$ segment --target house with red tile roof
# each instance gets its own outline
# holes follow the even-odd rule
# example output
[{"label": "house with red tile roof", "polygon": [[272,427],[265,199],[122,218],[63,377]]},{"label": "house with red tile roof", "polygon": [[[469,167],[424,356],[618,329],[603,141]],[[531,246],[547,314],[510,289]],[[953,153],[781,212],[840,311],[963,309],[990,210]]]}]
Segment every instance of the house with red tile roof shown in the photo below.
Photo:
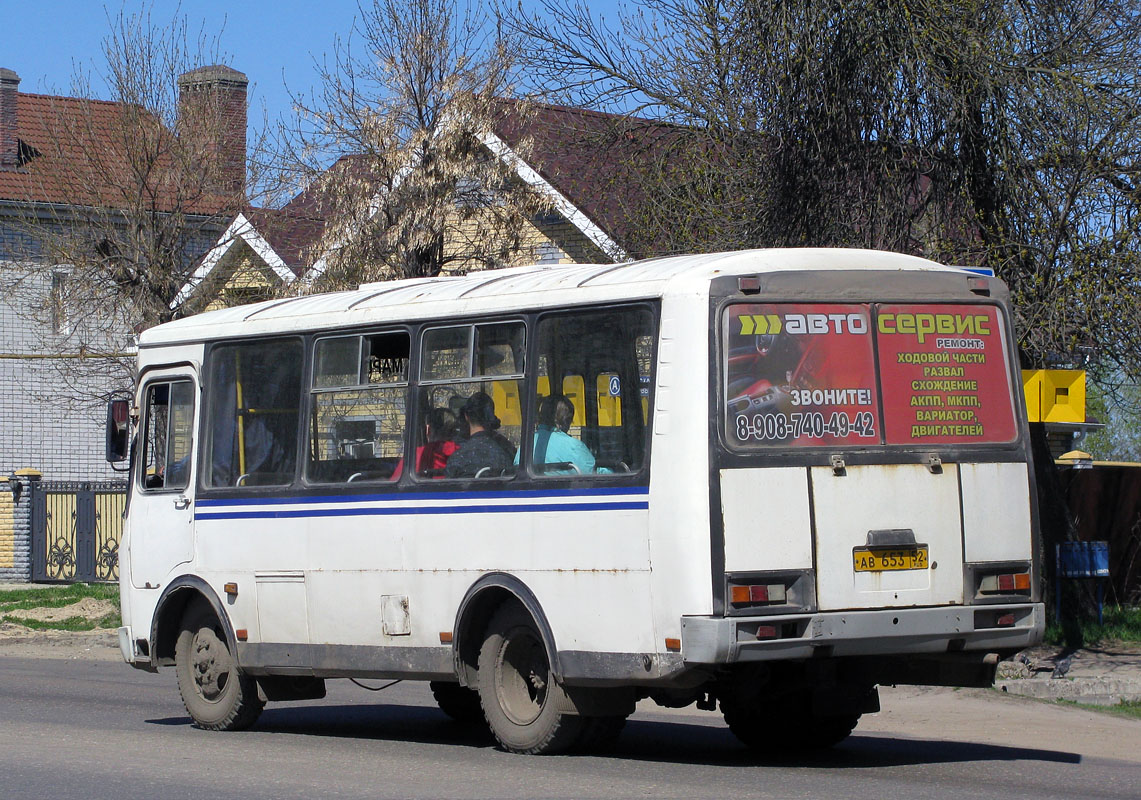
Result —
[{"label": "house with red tile roof", "polygon": [[[0,68],[0,413],[6,421],[0,428],[0,475],[30,467],[53,479],[89,481],[116,477],[103,459],[103,410],[97,396],[130,386],[133,332],[94,296],[78,311],[58,301],[75,272],[73,264],[61,263],[61,241],[87,248],[96,257],[114,258],[113,242],[97,237],[98,225],[119,224],[126,230],[130,203],[137,217],[141,200],[127,196],[136,176],[146,175],[143,212],[174,219],[169,229],[183,232],[185,240],[175,243],[189,270],[222,236],[245,189],[247,76],[226,66],[208,66],[179,76],[178,119],[164,123],[137,105],[20,91],[20,76],[11,69]],[[72,323],[82,315],[108,320],[96,339],[78,339]],[[186,149],[170,146],[193,136],[200,157],[187,164]],[[221,123],[206,130],[199,112],[208,107]],[[179,180],[189,169],[207,180]],[[146,148],[132,147],[131,136],[146,141]],[[136,163],[141,151],[151,158],[146,164]]]}]

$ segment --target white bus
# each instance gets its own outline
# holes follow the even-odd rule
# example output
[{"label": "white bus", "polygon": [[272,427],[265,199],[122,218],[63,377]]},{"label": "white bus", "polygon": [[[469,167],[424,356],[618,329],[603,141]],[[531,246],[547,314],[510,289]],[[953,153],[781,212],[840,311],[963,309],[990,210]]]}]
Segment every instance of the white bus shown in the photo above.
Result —
[{"label": "white bus", "polygon": [[187,710],[197,726],[220,730],[249,727],[268,701],[323,697],[327,678],[429,680],[442,710],[463,721],[485,720],[505,750],[530,753],[556,752],[612,740],[640,699],[721,710],[732,732],[757,749],[829,746],[848,735],[862,713],[878,710],[878,684],[991,685],[997,658],[1039,641],[1043,630],[1033,477],[1006,290],[1000,281],[908,256],[868,250],[754,250],[603,265],[547,265],[363,286],[354,291],[277,300],[207,313],[149,329],[140,337],[137,393],[109,410],[108,458],[131,458],[131,489],[121,550],[122,652],[126,662],[148,671],[173,665]]}]

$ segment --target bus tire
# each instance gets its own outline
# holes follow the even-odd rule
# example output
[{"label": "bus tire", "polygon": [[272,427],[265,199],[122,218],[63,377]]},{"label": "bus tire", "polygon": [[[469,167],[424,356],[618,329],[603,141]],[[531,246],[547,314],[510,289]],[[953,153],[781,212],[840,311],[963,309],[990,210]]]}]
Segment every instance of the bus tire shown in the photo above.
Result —
[{"label": "bus tire", "polygon": [[582,731],[584,718],[569,712],[570,705],[551,672],[542,636],[528,612],[519,605],[508,603],[499,607],[491,617],[479,655],[477,684],[484,716],[493,734],[504,750],[521,754],[549,754],[563,752],[576,745]]},{"label": "bus tire", "polygon": [[627,717],[623,715],[613,716],[583,717],[582,731],[578,741],[575,746],[576,750],[587,753],[603,753],[609,751],[617,741],[627,721]]},{"label": "bus tire", "polygon": [[442,682],[432,681],[429,685],[435,700],[439,708],[456,722],[466,725],[483,724],[484,718],[478,691],[453,682]]},{"label": "bus tire", "polygon": [[241,672],[227,644],[227,638],[220,622],[214,612],[203,603],[192,603],[184,614],[175,647],[175,667],[180,694],[185,708],[196,726],[207,730],[222,731],[242,730],[252,726],[265,704],[260,700],[255,680]]}]

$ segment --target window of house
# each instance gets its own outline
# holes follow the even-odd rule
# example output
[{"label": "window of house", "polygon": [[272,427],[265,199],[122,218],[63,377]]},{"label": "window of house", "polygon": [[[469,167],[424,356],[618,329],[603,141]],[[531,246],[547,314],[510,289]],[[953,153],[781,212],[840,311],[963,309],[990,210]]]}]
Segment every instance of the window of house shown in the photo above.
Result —
[{"label": "window of house", "polygon": [[70,333],[70,322],[66,305],[67,273],[62,271],[52,271],[51,276],[51,283],[49,301],[52,332],[59,335],[66,335]]},{"label": "window of house", "polygon": [[405,331],[323,338],[315,346],[307,474],[309,481],[323,483],[397,480],[401,474],[404,449],[410,337]]}]

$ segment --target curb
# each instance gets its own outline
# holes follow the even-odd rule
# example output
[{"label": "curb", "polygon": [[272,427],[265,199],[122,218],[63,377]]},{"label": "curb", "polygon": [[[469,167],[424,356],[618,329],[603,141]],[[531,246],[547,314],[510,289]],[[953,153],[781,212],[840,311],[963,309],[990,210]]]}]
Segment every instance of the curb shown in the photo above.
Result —
[{"label": "curb", "polygon": [[1111,706],[1126,702],[1141,702],[1141,679],[1129,678],[1099,677],[1095,678],[1025,679],[996,680],[995,689],[1004,693],[1047,700],[1067,700],[1093,705]]}]

